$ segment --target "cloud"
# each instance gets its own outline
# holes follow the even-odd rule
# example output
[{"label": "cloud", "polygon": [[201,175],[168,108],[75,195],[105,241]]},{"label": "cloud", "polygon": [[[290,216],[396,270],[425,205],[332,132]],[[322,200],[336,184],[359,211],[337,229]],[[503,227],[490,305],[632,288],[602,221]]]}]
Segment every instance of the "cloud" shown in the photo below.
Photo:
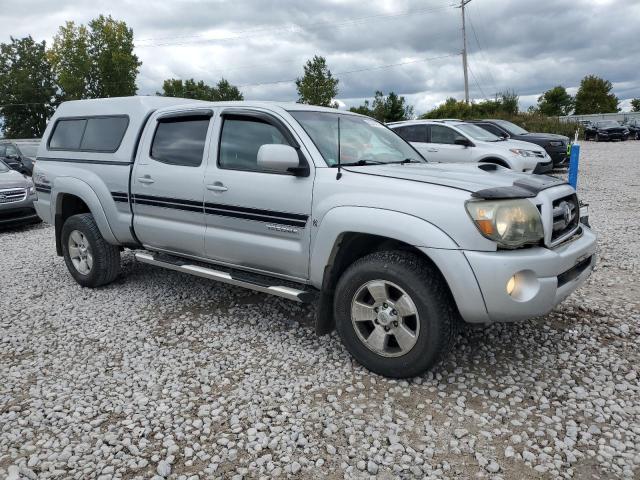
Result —
[{"label": "cloud", "polygon": [[[323,55],[340,81],[338,99],[347,107],[371,98],[376,90],[395,91],[413,103],[418,113],[432,108],[449,96],[463,98],[461,55],[460,10],[451,5],[455,0],[372,0],[368,2],[331,0],[206,0],[181,0],[154,3],[125,0],[84,2],[80,0],[4,0],[3,5],[3,28],[0,41],[27,35],[50,41],[57,29],[67,19],[83,24],[102,13],[124,20],[135,32],[137,54],[143,62],[138,80],[139,92],[150,95],[161,89],[162,81],[168,77],[201,79],[213,83],[223,76],[241,88],[248,99],[296,100],[294,79],[301,75],[304,62],[316,54]],[[509,88],[519,93],[524,110],[545,90],[559,84],[575,88],[586,74],[596,74],[611,80],[621,101],[640,96],[640,51],[636,48],[637,20],[640,16],[640,4],[626,0],[537,0],[533,3],[514,0],[476,0],[468,5],[468,38],[471,94],[474,99],[491,98],[495,93]]]}]

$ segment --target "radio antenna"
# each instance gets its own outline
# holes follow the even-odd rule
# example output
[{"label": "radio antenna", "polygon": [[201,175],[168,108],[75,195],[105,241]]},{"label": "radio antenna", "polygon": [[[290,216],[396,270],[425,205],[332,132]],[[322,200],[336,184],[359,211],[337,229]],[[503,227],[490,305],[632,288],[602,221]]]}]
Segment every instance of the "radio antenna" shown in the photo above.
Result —
[{"label": "radio antenna", "polygon": [[341,168],[341,135],[340,120],[340,116],[338,116],[338,151],[337,166],[338,172],[337,170],[336,180],[338,180],[342,177]]}]

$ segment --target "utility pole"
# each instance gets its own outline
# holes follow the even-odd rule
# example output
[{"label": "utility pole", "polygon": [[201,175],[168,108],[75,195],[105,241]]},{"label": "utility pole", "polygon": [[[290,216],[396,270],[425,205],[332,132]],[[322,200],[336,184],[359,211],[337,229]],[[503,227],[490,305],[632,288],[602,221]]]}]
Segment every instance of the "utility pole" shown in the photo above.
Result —
[{"label": "utility pole", "polygon": [[469,95],[468,76],[467,53],[466,27],[465,18],[465,6],[472,1],[470,0],[460,0],[460,7],[462,15],[462,23],[463,45],[462,56],[464,76],[465,102],[469,105]]}]

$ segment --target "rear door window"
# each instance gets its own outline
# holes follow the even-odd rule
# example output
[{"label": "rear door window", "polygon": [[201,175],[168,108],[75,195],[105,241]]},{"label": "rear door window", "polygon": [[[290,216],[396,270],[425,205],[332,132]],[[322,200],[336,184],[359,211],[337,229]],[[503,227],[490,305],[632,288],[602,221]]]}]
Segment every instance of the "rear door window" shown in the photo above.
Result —
[{"label": "rear door window", "polygon": [[209,116],[191,116],[165,119],[158,122],[151,148],[150,156],[155,160],[166,164],[193,167],[201,166],[210,118]]},{"label": "rear door window", "polygon": [[427,142],[427,129],[425,125],[410,125],[397,128],[395,130],[403,139],[409,142],[420,142],[422,143]]}]

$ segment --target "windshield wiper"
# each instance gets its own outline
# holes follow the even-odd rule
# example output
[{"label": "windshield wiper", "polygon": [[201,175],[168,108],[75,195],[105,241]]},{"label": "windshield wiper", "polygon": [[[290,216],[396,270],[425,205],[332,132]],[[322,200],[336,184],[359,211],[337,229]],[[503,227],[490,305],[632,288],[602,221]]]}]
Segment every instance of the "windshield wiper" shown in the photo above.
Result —
[{"label": "windshield wiper", "polygon": [[[370,159],[360,159],[360,160],[353,162],[346,162],[348,163],[342,162],[339,164],[342,166],[361,166],[368,165],[385,164],[386,162],[379,161]],[[331,166],[333,167],[332,168],[339,166],[336,164]]]},{"label": "windshield wiper", "polygon": [[418,163],[423,163],[419,161],[419,160],[411,158],[406,158],[404,159],[399,161],[385,162],[388,164],[399,164]]}]

